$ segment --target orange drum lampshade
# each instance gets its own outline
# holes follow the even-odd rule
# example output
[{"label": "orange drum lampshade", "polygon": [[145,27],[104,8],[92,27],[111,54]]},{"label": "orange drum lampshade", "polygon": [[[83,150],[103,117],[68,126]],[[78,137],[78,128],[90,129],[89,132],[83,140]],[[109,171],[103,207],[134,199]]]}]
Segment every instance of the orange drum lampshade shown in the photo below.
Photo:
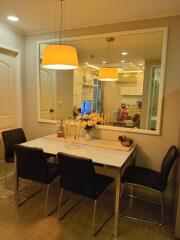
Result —
[{"label": "orange drum lampshade", "polygon": [[72,46],[67,45],[63,45],[59,44],[61,45],[50,45],[44,49],[42,57],[42,67],[48,69],[62,70],[66,70],[75,69],[79,67],[77,53],[76,48]]},{"label": "orange drum lampshade", "polygon": [[98,80],[103,81],[117,81],[119,79],[118,74],[118,72],[116,68],[112,68],[111,67],[107,68],[104,68],[100,69],[98,77]]}]

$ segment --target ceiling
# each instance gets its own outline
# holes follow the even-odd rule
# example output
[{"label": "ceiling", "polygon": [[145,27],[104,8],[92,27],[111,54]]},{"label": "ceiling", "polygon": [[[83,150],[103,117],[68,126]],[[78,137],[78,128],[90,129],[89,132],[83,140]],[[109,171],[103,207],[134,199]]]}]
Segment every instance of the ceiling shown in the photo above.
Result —
[{"label": "ceiling", "polygon": [[[70,29],[79,28],[98,25],[118,22],[122,21],[126,21],[161,17],[177,15],[180,15],[180,0],[125,0],[127,1],[118,0],[65,0],[65,16],[64,27]],[[56,0],[0,0],[0,21],[9,22],[6,18],[6,16],[11,15],[15,15],[19,17],[20,21],[17,23],[9,23],[25,34],[32,34],[42,32],[49,32],[54,30],[56,25],[55,16],[57,13]]]}]

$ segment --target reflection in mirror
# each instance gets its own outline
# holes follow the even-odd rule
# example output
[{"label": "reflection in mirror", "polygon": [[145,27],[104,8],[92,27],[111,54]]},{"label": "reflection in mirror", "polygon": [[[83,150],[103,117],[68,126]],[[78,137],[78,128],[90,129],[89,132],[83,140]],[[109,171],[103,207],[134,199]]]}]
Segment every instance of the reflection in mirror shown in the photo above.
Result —
[{"label": "reflection in mirror", "polygon": [[[161,95],[163,80],[161,77],[162,49],[163,45],[163,31],[158,31],[134,33],[132,34],[115,34],[111,48],[110,57],[107,51],[106,36],[75,40],[68,41],[68,44],[75,46],[77,48],[80,67],[75,70],[65,70],[61,71],[44,69],[40,67],[39,88],[39,101],[39,113],[40,119],[53,120],[71,118],[75,118],[79,119],[82,115],[86,114],[97,113],[104,119],[104,125],[119,127],[153,130],[157,130],[157,123],[161,104],[159,95]],[[119,75],[119,80],[112,82],[104,82],[98,80],[98,72],[101,67],[113,67],[117,68]],[[43,50],[47,43],[40,43],[40,59]]]}]

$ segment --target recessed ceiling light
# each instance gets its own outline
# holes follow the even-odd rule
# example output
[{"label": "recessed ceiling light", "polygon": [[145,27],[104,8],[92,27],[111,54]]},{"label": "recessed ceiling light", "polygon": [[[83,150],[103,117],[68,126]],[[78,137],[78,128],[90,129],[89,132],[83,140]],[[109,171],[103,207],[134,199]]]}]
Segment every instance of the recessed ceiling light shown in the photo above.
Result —
[{"label": "recessed ceiling light", "polygon": [[143,63],[139,63],[139,66],[143,66]]},{"label": "recessed ceiling light", "polygon": [[106,61],[102,61],[102,64],[106,64],[107,62]]},{"label": "recessed ceiling light", "polygon": [[19,20],[19,18],[15,16],[7,16],[7,18],[9,21],[18,22]]},{"label": "recessed ceiling light", "polygon": [[128,55],[128,52],[124,51],[120,53],[122,54],[121,55],[125,56]]},{"label": "recessed ceiling light", "polygon": [[121,63],[125,63],[126,61],[125,60],[121,60]]}]

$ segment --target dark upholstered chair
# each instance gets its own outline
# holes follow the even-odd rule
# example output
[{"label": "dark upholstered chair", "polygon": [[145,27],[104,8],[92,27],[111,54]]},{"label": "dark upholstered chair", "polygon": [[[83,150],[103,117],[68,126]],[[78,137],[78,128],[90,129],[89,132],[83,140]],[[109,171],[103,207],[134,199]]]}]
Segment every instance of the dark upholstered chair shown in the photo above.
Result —
[{"label": "dark upholstered chair", "polygon": [[[60,208],[62,199],[63,191],[64,190],[65,190],[76,193],[83,196],[94,200],[93,222],[92,223],[92,234],[94,235],[101,229],[99,228],[95,233],[94,228],[96,209],[97,200],[98,198],[101,194],[107,187],[107,186],[113,182],[113,178],[95,173],[95,171],[93,163],[91,159],[84,158],[66,154],[62,153],[58,153],[57,157],[58,157],[59,162],[60,166],[60,176],[61,174],[60,183],[60,191],[59,206],[58,213],[60,217]],[[61,219],[67,214],[65,214],[59,219]],[[110,217],[104,222],[106,223],[110,218]],[[76,206],[77,204],[73,205]],[[103,226],[105,225],[104,223]]]},{"label": "dark upholstered chair", "polygon": [[4,154],[4,159],[6,163],[5,172],[5,183],[6,185],[8,163],[14,163],[14,150],[13,148],[14,144],[19,144],[25,142],[26,142],[26,137],[22,128],[16,128],[18,129],[13,129],[5,131],[2,132],[2,137],[4,145],[5,155]]},{"label": "dark upholstered chair", "polygon": [[131,120],[133,121],[133,126],[139,128],[140,128],[140,114],[136,113],[132,116]]},{"label": "dark upholstered chair", "polygon": [[[49,214],[48,213],[48,199],[50,183],[59,175],[59,166],[56,164],[52,163],[48,163],[45,155],[42,149],[23,146],[16,144],[18,145],[14,145],[14,150],[16,155],[17,173],[17,197],[18,205],[23,205],[21,204],[25,202],[19,203],[19,178],[27,179],[33,181],[41,183],[46,185],[47,186],[46,195],[46,215],[51,215]],[[30,198],[26,199],[27,200]]]},{"label": "dark upholstered chair", "polygon": [[[178,155],[178,150],[175,146],[171,146],[166,154],[163,159],[161,166],[161,171],[159,172],[149,169],[141,167],[133,166],[127,167],[123,176],[121,180],[124,185],[123,189],[125,188],[126,184],[128,184],[140,186],[159,192],[161,197],[161,221],[160,223],[147,221],[141,219],[133,218],[134,219],[141,220],[145,222],[154,223],[159,225],[163,225],[164,221],[164,208],[163,193],[166,188],[168,179],[169,173]],[[134,195],[130,195],[131,197],[135,197]]]}]

